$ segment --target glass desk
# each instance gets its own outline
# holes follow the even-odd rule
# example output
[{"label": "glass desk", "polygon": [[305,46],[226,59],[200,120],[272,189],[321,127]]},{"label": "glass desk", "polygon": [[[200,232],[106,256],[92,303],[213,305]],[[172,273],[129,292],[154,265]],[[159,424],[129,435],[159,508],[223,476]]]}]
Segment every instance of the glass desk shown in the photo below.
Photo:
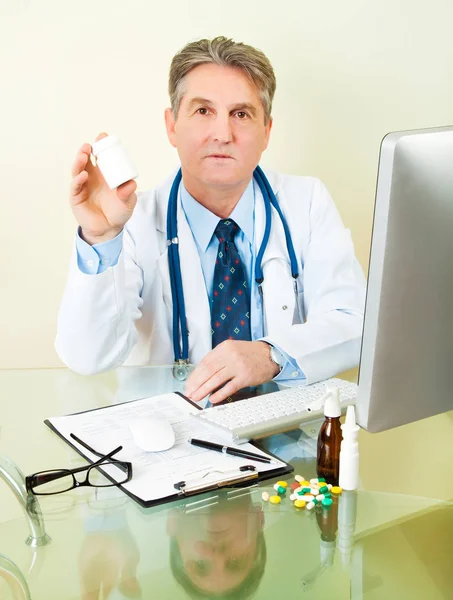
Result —
[{"label": "glass desk", "polygon": [[[33,549],[24,543],[29,532],[26,516],[9,487],[0,478],[0,600],[13,600],[30,597],[34,600],[88,600],[138,598],[155,600],[197,598],[274,599],[279,597],[325,599],[446,599],[452,597],[453,567],[453,479],[449,477],[453,466],[453,413],[447,413],[380,434],[359,433],[361,486],[357,493],[342,494],[331,509],[311,513],[294,508],[288,497],[276,506],[261,501],[262,490],[272,491],[273,480],[264,482],[259,487],[213,493],[145,510],[114,488],[107,490],[82,489],[39,500],[51,544]],[[90,377],[81,377],[65,369],[0,371],[0,456],[8,455],[26,475],[43,469],[75,467],[85,462],[42,423],[45,418],[171,391],[182,391],[184,385],[173,378],[169,367],[126,369]],[[292,464],[296,472],[308,478],[316,476],[315,444],[320,422],[261,441],[264,446]]]}]

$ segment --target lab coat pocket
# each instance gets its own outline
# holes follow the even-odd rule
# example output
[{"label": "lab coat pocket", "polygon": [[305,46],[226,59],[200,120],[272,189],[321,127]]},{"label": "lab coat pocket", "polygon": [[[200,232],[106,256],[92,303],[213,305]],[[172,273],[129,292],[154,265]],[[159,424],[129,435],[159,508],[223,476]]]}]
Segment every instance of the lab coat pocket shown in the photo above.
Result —
[{"label": "lab coat pocket", "polygon": [[263,265],[264,281],[262,285],[263,291],[263,300],[264,323],[265,335],[271,336],[290,326],[294,323],[293,316],[297,312],[294,285],[294,281],[291,275],[288,263],[284,259],[276,258],[269,260]]}]

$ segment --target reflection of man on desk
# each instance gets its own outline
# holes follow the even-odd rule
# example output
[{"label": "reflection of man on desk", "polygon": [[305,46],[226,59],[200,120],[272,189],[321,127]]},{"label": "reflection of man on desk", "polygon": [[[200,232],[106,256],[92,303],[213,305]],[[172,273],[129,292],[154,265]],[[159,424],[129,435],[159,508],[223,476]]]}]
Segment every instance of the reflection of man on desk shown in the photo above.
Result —
[{"label": "reflection of man on desk", "polygon": [[246,493],[240,497],[228,500],[223,495],[218,504],[191,512],[185,512],[184,508],[172,510],[169,515],[167,529],[170,536],[170,564],[174,577],[191,598],[239,598],[246,600],[255,592],[259,585],[264,572],[266,561],[266,549],[263,531],[264,517],[261,506],[252,504],[250,494]]},{"label": "reflection of man on desk", "polygon": [[[136,183],[130,180],[111,192],[100,173],[89,161],[91,146],[84,143],[74,162],[70,203],[80,226],[66,290],[60,312],[56,347],[62,360],[77,372],[92,373],[127,364],[171,364],[176,357],[199,363],[187,382],[187,394],[197,401],[212,392],[211,403],[220,402],[239,389],[273,380],[312,384],[358,364],[364,302],[364,277],[354,255],[352,242],[325,187],[315,178],[283,175],[256,169],[269,140],[272,125],[271,108],[276,85],[272,65],[260,50],[223,38],[189,43],[172,61],[169,86],[171,105],[165,112],[167,133],[181,160],[182,181],[175,180],[175,174],[155,190],[136,196]],[[167,222],[167,207],[173,182],[176,222]],[[178,264],[169,275],[169,258],[179,254]]]}]

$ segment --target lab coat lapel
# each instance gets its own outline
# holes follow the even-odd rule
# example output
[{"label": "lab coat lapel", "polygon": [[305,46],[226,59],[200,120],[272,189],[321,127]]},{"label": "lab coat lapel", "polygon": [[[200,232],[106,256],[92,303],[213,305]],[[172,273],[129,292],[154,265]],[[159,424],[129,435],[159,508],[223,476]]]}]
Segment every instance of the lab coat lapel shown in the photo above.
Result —
[{"label": "lab coat lapel", "polygon": [[[296,306],[295,299],[294,283],[291,273],[290,265],[282,222],[276,210],[272,207],[272,225],[268,244],[263,257],[262,264],[264,279],[262,286],[263,290],[264,318],[264,334],[271,337],[273,332],[281,331],[281,328],[290,326],[294,321],[295,310]],[[263,238],[265,225],[265,213],[263,196],[257,183],[256,185],[255,222],[255,252],[257,256]],[[272,173],[266,174],[276,195],[278,192],[278,183]]]},{"label": "lab coat lapel", "polygon": [[[178,194],[178,204],[177,213],[178,227],[179,253],[188,331],[189,331],[189,358],[191,362],[198,363],[212,348],[211,324],[209,303],[200,261],[196,245],[182,208]],[[166,244],[166,217],[168,202],[168,197],[172,180],[164,183],[158,192],[157,205],[156,224],[162,238],[162,253],[158,260],[158,268],[161,277],[164,301],[167,311],[170,328],[170,335],[172,335],[172,300],[168,261],[168,248]]]}]

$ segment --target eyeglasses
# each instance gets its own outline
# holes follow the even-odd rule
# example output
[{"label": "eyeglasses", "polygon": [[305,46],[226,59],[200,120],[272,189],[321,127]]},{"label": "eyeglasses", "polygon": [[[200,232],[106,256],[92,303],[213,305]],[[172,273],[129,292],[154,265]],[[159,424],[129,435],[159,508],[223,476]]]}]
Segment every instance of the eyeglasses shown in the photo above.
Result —
[{"label": "eyeglasses", "polygon": [[[132,463],[125,461],[120,461],[112,458],[124,447],[120,446],[103,456],[87,444],[71,433],[72,438],[92,453],[101,458],[90,465],[74,469],[58,469],[43,471],[27,476],[25,480],[27,491],[35,495],[48,495],[59,494],[75,488],[87,486],[96,487],[111,487],[124,484],[130,481],[132,477]],[[80,481],[74,476],[77,474],[86,472],[85,480]]]}]

